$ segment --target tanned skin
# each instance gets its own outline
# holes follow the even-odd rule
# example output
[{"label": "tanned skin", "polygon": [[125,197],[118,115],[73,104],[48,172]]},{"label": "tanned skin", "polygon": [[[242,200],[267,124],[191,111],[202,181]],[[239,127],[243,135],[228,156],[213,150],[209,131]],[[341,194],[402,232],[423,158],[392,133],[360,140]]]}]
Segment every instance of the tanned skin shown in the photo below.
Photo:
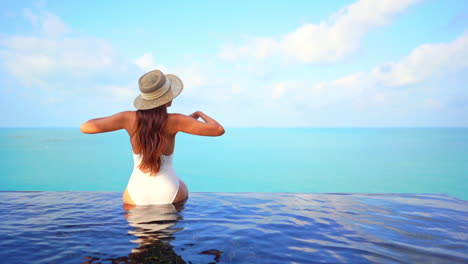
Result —
[{"label": "tanned skin", "polygon": [[[166,138],[168,143],[163,151],[163,154],[169,156],[174,152],[175,142],[175,137],[178,132],[182,132],[195,135],[206,136],[210,136],[214,137],[223,135],[225,132],[224,128],[217,121],[200,111],[197,111],[189,115],[185,115],[177,113],[169,113],[165,127],[163,129],[163,133]],[[80,127],[80,131],[84,133],[91,134],[102,133],[125,129],[131,138],[132,149],[134,153],[140,153],[139,143],[137,133],[131,136],[137,129],[137,111],[123,111],[110,116],[100,118],[92,119],[84,123]],[[188,190],[185,183],[181,181],[174,203],[182,202],[188,199]],[[135,205],[126,188],[122,197],[125,209],[132,209]],[[166,103],[167,108],[172,105],[172,101]],[[205,122],[198,120],[198,118],[202,118]]]}]

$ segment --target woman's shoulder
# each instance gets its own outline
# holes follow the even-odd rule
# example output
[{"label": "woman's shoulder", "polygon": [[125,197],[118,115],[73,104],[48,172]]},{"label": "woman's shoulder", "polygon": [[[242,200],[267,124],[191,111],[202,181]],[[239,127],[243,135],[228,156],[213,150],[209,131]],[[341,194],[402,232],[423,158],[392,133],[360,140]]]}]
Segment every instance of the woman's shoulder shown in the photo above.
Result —
[{"label": "woman's shoulder", "polygon": [[168,118],[170,118],[172,120],[180,120],[187,117],[186,115],[179,113],[168,113]]},{"label": "woman's shoulder", "polygon": [[127,110],[129,111],[123,111],[119,113],[122,114],[127,118],[129,119],[133,118],[136,118],[136,115],[137,111]]},{"label": "woman's shoulder", "polygon": [[[179,113],[168,113],[167,119],[165,127],[166,132],[170,134],[174,134],[178,132],[178,125],[179,127],[181,123],[183,123],[186,118],[190,118],[189,116]],[[137,120],[137,111],[125,111],[121,113],[123,113],[128,116],[128,117],[132,122],[129,123],[135,123]]]},{"label": "woman's shoulder", "polygon": [[179,113],[168,113],[167,123],[166,128],[167,129],[169,133],[173,133],[174,134],[178,132],[179,131],[178,129],[180,125],[187,116],[183,114]]},{"label": "woman's shoulder", "polygon": [[[182,118],[187,117],[186,115],[179,113],[168,113],[168,119],[170,119],[172,121],[180,120]],[[120,113],[130,118],[137,118],[137,111],[127,110],[129,111],[124,111]]]},{"label": "woman's shoulder", "polygon": [[178,126],[179,128],[189,124],[195,120],[195,119],[190,116],[184,114],[178,113],[170,113],[168,117],[168,123],[169,123],[174,126]]}]

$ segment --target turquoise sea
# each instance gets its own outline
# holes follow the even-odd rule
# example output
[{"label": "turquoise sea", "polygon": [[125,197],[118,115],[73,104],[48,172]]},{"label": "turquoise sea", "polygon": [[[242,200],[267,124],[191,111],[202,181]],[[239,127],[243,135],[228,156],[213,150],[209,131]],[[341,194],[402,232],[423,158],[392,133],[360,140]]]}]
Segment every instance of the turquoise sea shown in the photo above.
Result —
[{"label": "turquoise sea", "polygon": [[[181,133],[177,134],[174,161],[175,171],[187,184],[190,192],[285,192],[308,193],[416,193],[447,194],[468,201],[468,128],[226,128],[226,133],[220,137],[203,137]],[[83,134],[76,128],[0,128],[0,191],[124,191],[133,167],[133,158],[128,135],[124,130],[99,134]]]}]

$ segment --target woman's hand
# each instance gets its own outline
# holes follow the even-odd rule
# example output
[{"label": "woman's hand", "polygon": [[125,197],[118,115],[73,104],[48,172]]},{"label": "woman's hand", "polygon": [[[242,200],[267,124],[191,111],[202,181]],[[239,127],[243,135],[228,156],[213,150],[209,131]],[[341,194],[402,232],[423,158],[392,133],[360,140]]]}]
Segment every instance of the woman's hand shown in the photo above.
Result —
[{"label": "woman's hand", "polygon": [[200,117],[200,113],[202,112],[199,111],[197,111],[189,115],[190,116],[194,118],[194,119],[198,119]]},{"label": "woman's hand", "polygon": [[[222,125],[220,124],[214,119],[204,113],[200,111],[197,111],[189,115],[179,114],[174,114],[177,119],[177,130],[182,132],[195,135],[208,136],[219,136],[224,135],[225,131]],[[197,121],[198,118],[201,118],[204,122]]]}]

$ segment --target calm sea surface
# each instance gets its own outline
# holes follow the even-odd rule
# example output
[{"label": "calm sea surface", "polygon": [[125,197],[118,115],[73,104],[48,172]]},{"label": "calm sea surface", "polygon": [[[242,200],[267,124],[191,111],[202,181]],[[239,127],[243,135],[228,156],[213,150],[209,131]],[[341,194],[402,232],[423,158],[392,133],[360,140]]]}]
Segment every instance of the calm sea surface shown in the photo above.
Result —
[{"label": "calm sea surface", "polygon": [[92,135],[80,133],[78,129],[0,129],[0,262],[13,263],[274,263],[468,263],[468,129],[450,128],[359,128],[355,129],[277,128],[227,128],[223,137],[201,137],[181,133],[177,136],[174,164],[176,172],[187,184],[191,192],[188,202],[184,205],[122,207],[122,194],[133,168],[133,158],[128,135],[123,131]]},{"label": "calm sea surface", "polygon": [[449,264],[468,263],[468,202],[448,195],[431,194],[319,194],[281,193],[192,193],[187,203],[179,208],[171,205],[159,206],[140,206],[130,209],[122,207],[121,192],[0,192],[0,263],[66,264],[79,263],[261,263],[271,264],[300,263],[445,263]]},{"label": "calm sea surface", "polygon": [[[176,147],[174,155],[174,165],[176,172],[187,184],[191,192],[282,192],[327,193],[441,193],[468,200],[468,128],[230,128],[226,128],[226,133],[220,137],[203,137],[180,133],[176,136]],[[0,191],[124,191],[133,168],[133,157],[128,135],[124,130],[99,134],[83,134],[76,128],[1,128],[0,133]]]}]

